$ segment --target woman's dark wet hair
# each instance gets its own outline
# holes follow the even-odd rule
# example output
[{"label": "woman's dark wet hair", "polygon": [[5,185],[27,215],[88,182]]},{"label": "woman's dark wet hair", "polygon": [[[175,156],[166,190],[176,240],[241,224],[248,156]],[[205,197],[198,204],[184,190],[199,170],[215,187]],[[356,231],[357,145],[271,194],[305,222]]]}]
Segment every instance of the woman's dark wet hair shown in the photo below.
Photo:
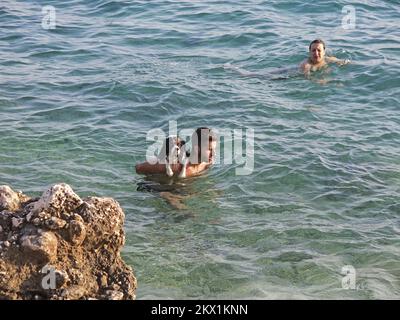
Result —
[{"label": "woman's dark wet hair", "polygon": [[[202,154],[202,144],[206,139],[207,143],[208,141],[206,150],[210,149],[210,144],[215,141],[217,140],[217,138],[215,134],[210,128],[206,127],[198,127],[192,135],[191,139],[192,143],[192,147],[191,162],[194,163],[198,164],[202,162],[208,162],[209,160],[206,154]],[[198,150],[197,154],[194,154],[195,147],[198,147]]]},{"label": "woman's dark wet hair", "polygon": [[325,51],[325,42],[322,40],[320,39],[316,39],[312,41],[309,46],[309,51],[311,50],[311,46],[315,43],[320,44],[322,44]]}]

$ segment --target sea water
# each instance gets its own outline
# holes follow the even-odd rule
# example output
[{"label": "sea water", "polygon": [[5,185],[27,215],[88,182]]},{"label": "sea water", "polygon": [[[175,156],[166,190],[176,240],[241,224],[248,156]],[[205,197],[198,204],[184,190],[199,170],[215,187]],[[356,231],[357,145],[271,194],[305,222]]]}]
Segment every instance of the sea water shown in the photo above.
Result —
[{"label": "sea water", "polygon": [[[79,0],[65,1],[2,0],[0,6],[0,182],[32,196],[39,196],[48,186],[60,182],[68,183],[81,196],[106,196],[116,198],[126,213],[126,243],[122,256],[133,268],[138,280],[137,299],[161,298],[272,299],[381,299],[400,297],[400,75],[400,6],[398,1],[367,0],[362,2],[330,1],[251,0],[247,1],[167,1],[163,0],[133,1]],[[244,165],[234,160],[217,163],[204,176],[165,184],[158,182],[159,191],[140,188],[147,180],[135,173],[134,164],[146,160],[146,152],[154,142],[145,139],[151,130],[158,129],[168,133],[170,123],[176,123],[178,131],[204,126],[232,132],[254,130],[249,156],[254,156],[254,167],[245,175],[238,175],[236,170]],[[307,79],[299,74],[284,71],[279,82],[268,77],[244,77],[235,68],[262,74],[272,73],[280,68],[294,68],[307,57],[308,45],[315,37],[326,40],[328,54],[353,61],[348,66],[334,66]],[[160,190],[180,197],[181,207],[177,208],[162,196]]]}]

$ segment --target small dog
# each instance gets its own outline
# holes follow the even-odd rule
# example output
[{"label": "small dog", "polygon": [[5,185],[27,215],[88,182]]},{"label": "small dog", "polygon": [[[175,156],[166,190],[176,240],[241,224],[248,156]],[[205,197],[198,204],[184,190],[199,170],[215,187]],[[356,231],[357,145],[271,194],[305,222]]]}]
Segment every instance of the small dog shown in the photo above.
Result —
[{"label": "small dog", "polygon": [[171,167],[171,164],[181,163],[183,167],[181,171],[178,176],[180,178],[186,178],[186,169],[188,162],[189,164],[189,159],[190,153],[185,150],[185,141],[175,136],[171,136],[166,138],[164,142],[163,146],[158,156],[160,163],[163,163],[165,160],[166,172],[169,177],[172,177],[174,173]]}]

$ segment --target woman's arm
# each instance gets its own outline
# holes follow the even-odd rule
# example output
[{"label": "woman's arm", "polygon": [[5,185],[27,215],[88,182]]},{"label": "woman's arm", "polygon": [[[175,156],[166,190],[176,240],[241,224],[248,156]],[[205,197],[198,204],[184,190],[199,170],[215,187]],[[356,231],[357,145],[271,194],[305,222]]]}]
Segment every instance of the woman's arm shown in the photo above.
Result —
[{"label": "woman's arm", "polygon": [[[151,164],[147,162],[142,163],[135,164],[136,173],[141,174],[162,174],[166,175],[166,169],[165,164]],[[206,163],[204,162],[197,165],[188,165],[186,170],[186,177],[189,177],[198,175],[210,167],[212,163]],[[179,164],[172,164],[171,167],[175,176],[175,174],[179,174],[182,168],[182,165],[178,163]]]},{"label": "woman's arm", "polygon": [[[147,162],[142,162],[144,163],[139,163],[135,165],[136,173],[141,174],[166,174],[166,168],[165,164],[158,164],[160,163],[155,164],[151,164]],[[171,164],[171,167],[174,173],[180,172],[181,166],[180,164]]]},{"label": "woman's arm", "polygon": [[187,177],[194,176],[201,174],[204,171],[208,169],[211,165],[211,163],[207,163],[203,162],[197,165],[188,165],[186,173]]}]

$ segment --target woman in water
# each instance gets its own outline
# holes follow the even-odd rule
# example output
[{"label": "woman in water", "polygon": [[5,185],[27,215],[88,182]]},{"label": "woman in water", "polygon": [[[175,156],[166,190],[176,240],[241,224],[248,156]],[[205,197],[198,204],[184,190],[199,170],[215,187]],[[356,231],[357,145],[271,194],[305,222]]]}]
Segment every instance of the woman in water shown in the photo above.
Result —
[{"label": "woman in water", "polygon": [[[179,210],[187,209],[186,205],[182,202],[189,196],[186,189],[180,183],[170,184],[171,179],[167,174],[167,169],[165,164],[161,163],[151,164],[146,162],[136,164],[136,173],[146,175],[146,181],[138,183],[138,190],[142,191],[157,192],[160,196],[168,201],[170,205]],[[186,177],[196,176],[202,173],[210,167],[214,161],[217,140],[215,133],[210,129],[205,127],[201,127],[196,129],[191,138],[192,143],[192,147],[188,162],[186,162]],[[174,174],[181,173],[183,164],[179,163],[169,165]]]},{"label": "woman in water", "polygon": [[[217,142],[215,133],[210,129],[206,127],[201,127],[196,129],[191,138],[192,144],[191,152],[189,157],[189,161],[186,165],[186,177],[197,176],[210,167],[213,162],[215,154],[216,144]],[[146,175],[157,174],[167,175],[165,164],[160,163],[152,164],[146,162],[142,163],[136,164],[135,168],[137,173]],[[171,164],[171,168],[174,174],[182,171],[183,164],[179,163]]]}]

